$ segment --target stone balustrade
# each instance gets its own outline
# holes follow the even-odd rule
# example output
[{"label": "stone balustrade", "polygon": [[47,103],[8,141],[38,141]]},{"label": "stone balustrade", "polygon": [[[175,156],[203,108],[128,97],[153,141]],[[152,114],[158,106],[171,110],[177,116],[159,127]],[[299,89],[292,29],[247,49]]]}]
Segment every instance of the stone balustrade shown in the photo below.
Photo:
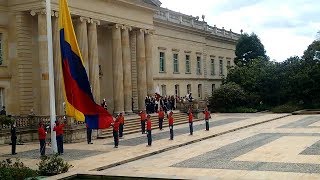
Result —
[{"label": "stone balustrade", "polygon": [[208,25],[207,22],[203,21],[199,21],[199,18],[172,11],[168,9],[162,8],[160,9],[155,14],[154,18],[160,20],[167,21],[173,23],[179,24],[197,29],[206,31],[213,35],[228,38],[236,40],[240,38],[240,34],[232,32],[231,28],[229,31],[224,29],[225,28],[217,28],[215,25],[213,26]]}]

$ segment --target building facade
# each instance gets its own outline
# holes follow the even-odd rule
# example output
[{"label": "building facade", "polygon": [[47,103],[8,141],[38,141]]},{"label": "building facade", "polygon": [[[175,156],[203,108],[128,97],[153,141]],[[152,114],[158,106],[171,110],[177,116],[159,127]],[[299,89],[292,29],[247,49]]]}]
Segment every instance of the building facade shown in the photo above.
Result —
[{"label": "building facade", "polygon": [[[211,94],[214,89],[220,86],[223,77],[227,76],[228,66],[234,66],[233,60],[236,42],[240,35],[221,28],[209,26],[204,20],[162,8],[159,0],[68,0],[79,45],[94,97],[97,103],[106,98],[110,112],[129,112],[144,109],[144,98],[148,95],[153,95],[158,86],[162,95],[171,95],[184,96],[191,91],[195,99],[203,99]],[[38,115],[49,115],[49,85],[46,19],[44,0],[0,0],[0,105],[5,105],[8,113],[16,115],[22,115],[29,114],[31,110]],[[58,0],[51,0],[52,12],[51,11],[52,21],[56,108],[58,116],[63,114],[63,97],[61,67],[58,22]]]}]

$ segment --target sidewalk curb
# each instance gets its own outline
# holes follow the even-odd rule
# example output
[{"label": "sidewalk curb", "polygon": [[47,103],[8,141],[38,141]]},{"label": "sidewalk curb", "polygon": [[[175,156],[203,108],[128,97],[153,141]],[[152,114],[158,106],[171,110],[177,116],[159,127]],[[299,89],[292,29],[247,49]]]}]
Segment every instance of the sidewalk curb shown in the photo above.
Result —
[{"label": "sidewalk curb", "polygon": [[205,140],[215,137],[223,135],[228,133],[237,131],[243,129],[247,128],[261,124],[273,121],[279,119],[284,118],[289,116],[293,116],[290,114],[289,114],[275,118],[259,122],[244,126],[232,129],[219,133],[215,134],[205,137],[198,139],[197,139],[180,144],[176,145],[152,152],[142,155],[138,156],[128,159],[115,163],[114,163],[104,166],[94,169],[88,171],[100,171],[115,167],[121,165],[151,156],[154,155],[168,151],[191,144],[199,142]]}]

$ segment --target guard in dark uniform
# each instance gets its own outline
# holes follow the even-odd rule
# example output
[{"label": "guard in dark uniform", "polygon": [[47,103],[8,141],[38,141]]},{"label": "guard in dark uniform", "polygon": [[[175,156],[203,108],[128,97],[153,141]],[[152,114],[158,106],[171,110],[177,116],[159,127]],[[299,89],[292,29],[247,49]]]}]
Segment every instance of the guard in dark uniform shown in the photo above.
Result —
[{"label": "guard in dark uniform", "polygon": [[151,135],[152,125],[150,117],[151,117],[148,113],[147,118],[147,133],[148,145],[146,146],[151,146],[152,142],[152,133]]},{"label": "guard in dark uniform", "polygon": [[17,135],[16,132],[16,126],[15,122],[11,124],[11,139],[12,151],[12,155],[16,155],[17,154],[16,151]]},{"label": "guard in dark uniform", "polygon": [[89,144],[93,144],[92,141],[92,130],[86,123],[87,133],[87,143]]},{"label": "guard in dark uniform", "polygon": [[169,123],[170,135],[170,140],[173,140],[174,135],[173,130],[173,126],[174,120],[172,110],[169,114],[169,118],[168,119]]},{"label": "guard in dark uniform", "polygon": [[6,115],[5,105],[4,107],[3,105],[1,112],[0,110],[0,115]]},{"label": "guard in dark uniform", "polygon": [[191,109],[189,109],[188,118],[189,119],[189,123],[190,135],[193,135],[193,114]]},{"label": "guard in dark uniform", "polygon": [[113,124],[113,130],[114,144],[114,148],[118,148],[119,140],[119,133],[118,135],[119,129],[119,121],[117,117]]}]

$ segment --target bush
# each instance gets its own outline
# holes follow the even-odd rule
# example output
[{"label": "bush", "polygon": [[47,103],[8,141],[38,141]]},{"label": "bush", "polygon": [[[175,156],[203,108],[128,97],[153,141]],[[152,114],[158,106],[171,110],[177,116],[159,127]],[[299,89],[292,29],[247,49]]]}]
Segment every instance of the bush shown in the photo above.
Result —
[{"label": "bush", "polygon": [[226,112],[233,113],[255,113],[259,110],[256,109],[243,107],[236,107],[238,108],[231,109],[226,111]]},{"label": "bush", "polygon": [[38,174],[38,172],[27,167],[18,159],[13,163],[11,159],[7,159],[0,162],[0,179],[10,180],[23,179],[29,178],[32,177],[36,177]]},{"label": "bush", "polygon": [[63,173],[68,172],[69,168],[73,167],[73,166],[64,161],[62,158],[58,157],[58,154],[56,154],[52,156],[45,156],[41,157],[41,161],[38,165],[39,167],[39,171],[40,175],[46,176],[50,176]]},{"label": "bush", "polygon": [[277,113],[291,113],[293,112],[301,109],[302,108],[298,106],[298,105],[290,103],[286,103],[288,104],[282,104],[284,105],[277,106],[271,109],[272,112]]},{"label": "bush", "polygon": [[0,115],[0,125],[4,125],[8,126],[12,124],[13,122],[12,118],[9,117],[5,115]]}]

